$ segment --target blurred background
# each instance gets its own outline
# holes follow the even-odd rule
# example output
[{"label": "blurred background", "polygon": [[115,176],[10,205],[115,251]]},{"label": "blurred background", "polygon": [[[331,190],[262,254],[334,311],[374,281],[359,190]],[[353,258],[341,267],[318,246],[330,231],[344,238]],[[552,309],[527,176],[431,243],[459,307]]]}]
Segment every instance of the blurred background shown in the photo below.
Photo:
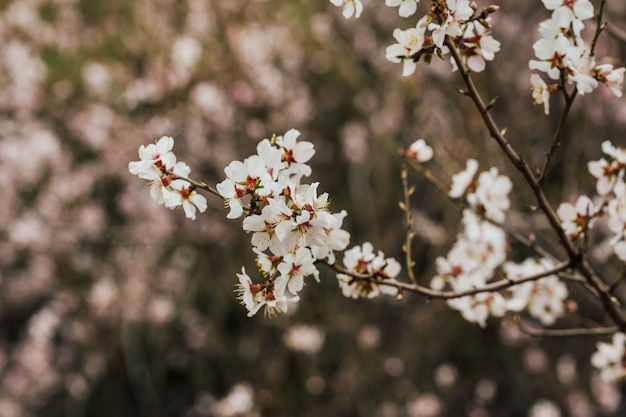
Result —
[{"label": "blurred background", "polygon": [[[428,166],[446,184],[470,157],[480,160],[482,170],[492,165],[513,176],[516,213],[509,214],[510,225],[532,231],[552,250],[545,224],[528,210],[533,201],[521,179],[501,158],[469,101],[454,90],[462,84],[447,62],[419,65],[416,75],[403,79],[400,66],[387,61],[383,50],[394,42],[391,31],[415,25],[379,0],[365,0],[362,18],[346,20],[328,0],[0,0],[0,326],[0,417],[165,416],[378,416],[385,417],[625,416],[624,385],[603,384],[590,372],[589,357],[598,338],[533,338],[494,320],[484,329],[463,320],[443,303],[408,295],[401,301],[343,299],[333,274],[322,269],[321,283],[309,282],[297,309],[277,318],[249,317],[232,292],[242,265],[255,272],[252,248],[238,221],[227,221],[221,201],[209,197],[209,209],[194,222],[151,201],[146,183],[128,174],[127,162],[138,159],[137,148],[164,135],[174,136],[177,157],[192,167],[192,177],[213,185],[224,178],[223,167],[254,152],[258,140],[296,128],[316,146],[312,176],[331,197],[332,211],[348,210],[344,227],[352,234],[352,245],[370,241],[387,255],[402,260],[403,221],[397,202],[402,198],[397,150],[423,136],[435,149],[436,160]],[[541,164],[563,104],[553,97],[550,118],[531,102],[528,65],[539,22],[550,17],[540,2],[503,1],[494,19],[494,37],[502,42],[502,50],[476,81],[486,98],[499,97],[493,113],[513,144],[533,165]],[[572,201],[595,188],[585,168],[589,158],[599,158],[602,140],[626,146],[626,101],[604,87],[576,101],[546,188],[553,202]],[[410,180],[418,188],[412,202],[418,236],[413,249],[419,281],[426,286],[434,273],[433,258],[446,253],[459,230],[459,212],[437,189],[412,172]],[[626,62],[626,45],[604,35],[597,54]],[[608,1],[606,17],[615,26],[626,30],[626,2]],[[594,261],[611,273],[619,268],[598,249]],[[603,319],[599,306],[591,304],[588,311]],[[419,3],[419,17],[426,11],[429,1]]]}]

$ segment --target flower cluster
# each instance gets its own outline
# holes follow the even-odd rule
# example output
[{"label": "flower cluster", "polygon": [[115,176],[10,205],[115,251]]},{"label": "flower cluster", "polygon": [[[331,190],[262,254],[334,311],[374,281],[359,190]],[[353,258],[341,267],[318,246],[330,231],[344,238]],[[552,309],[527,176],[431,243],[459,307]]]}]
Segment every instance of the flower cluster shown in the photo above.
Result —
[{"label": "flower cluster", "polygon": [[343,261],[347,271],[361,277],[368,277],[371,279],[357,279],[353,276],[341,273],[337,275],[338,280],[344,296],[351,298],[374,298],[381,294],[394,296],[398,294],[398,290],[393,284],[398,282],[395,279],[401,270],[400,264],[393,258],[386,258],[382,252],[375,253],[371,243],[367,242],[360,246],[355,246],[349,250],[345,251]]},{"label": "flower cluster", "polygon": [[507,176],[499,175],[498,169],[493,167],[488,171],[483,172],[475,179],[478,166],[477,161],[471,159],[467,161],[465,170],[453,176],[451,189],[449,193],[449,197],[456,198],[462,197],[465,194],[468,203],[473,209],[487,218],[495,222],[500,223],[505,220],[505,212],[510,208],[510,202],[508,195],[512,188],[512,182]]},{"label": "flower cluster", "polygon": [[578,93],[582,95],[591,92],[596,89],[599,83],[604,83],[618,98],[622,94],[621,89],[623,84],[625,67],[615,68],[611,63],[597,64],[592,49],[580,35],[585,26],[584,21],[594,17],[594,7],[590,0],[543,0],[544,7],[552,11],[551,18],[539,24],[540,39],[536,41],[533,47],[537,59],[529,60],[530,69],[546,73],[549,79],[554,80],[554,84],[548,85],[537,73],[531,76],[532,93],[535,104],[543,104],[545,113],[549,114],[549,98],[551,93],[564,86],[558,84],[562,80],[570,85],[574,84]]},{"label": "flower cluster", "polygon": [[[436,0],[431,3],[429,13],[419,19],[415,27],[404,30],[398,28],[394,30],[393,35],[397,42],[386,49],[386,59],[396,63],[403,63],[403,75],[408,76],[415,71],[417,62],[423,57],[428,64],[431,60],[434,53],[443,58],[449,51],[449,46],[443,44],[448,36],[468,69],[475,72],[482,72],[485,68],[486,62],[494,59],[495,55],[500,49],[500,43],[491,36],[490,14],[498,10],[497,6],[490,6],[477,15],[477,6],[468,0]],[[401,16],[410,16],[414,14],[416,9],[414,0],[395,1],[387,0],[386,5],[391,6],[399,6],[399,12]],[[456,62],[452,60],[453,69],[457,68]]]},{"label": "flower cluster", "polygon": [[[500,267],[512,284],[506,294],[497,292],[481,292],[449,300],[449,306],[459,311],[466,320],[485,326],[488,316],[501,317],[508,311],[517,312],[525,310],[546,325],[552,325],[564,312],[564,302],[568,294],[567,287],[553,274],[540,275],[553,269],[556,265],[550,260],[529,258],[520,264],[506,261],[506,236],[502,228],[493,222],[502,223],[510,204],[508,197],[512,184],[509,178],[499,174],[496,168],[483,172],[476,178],[478,164],[475,160],[469,159],[465,170],[453,176],[450,197],[457,198],[465,195],[469,207],[463,211],[463,230],[446,257],[439,257],[436,261],[437,274],[431,281],[431,288],[440,290],[448,286],[456,293],[460,293],[485,288],[493,278],[497,269]],[[541,275],[540,279],[522,282],[515,285],[514,280]]]},{"label": "flower cluster", "polygon": [[[495,270],[506,260],[506,237],[504,231],[499,227],[487,221],[481,219],[470,209],[465,209],[463,213],[463,229],[446,257],[440,257],[436,259],[436,268],[437,274],[431,281],[431,288],[441,290],[447,285],[455,292],[461,293],[470,290],[482,288],[493,278]],[[452,308],[460,311],[463,317],[467,320],[484,326],[489,315],[500,317],[506,312],[506,302],[502,295],[496,292],[484,292],[448,300],[448,305]]]},{"label": "flower cluster", "polygon": [[602,149],[609,159],[602,158],[588,163],[588,169],[592,176],[596,178],[596,190],[599,196],[593,197],[603,201],[599,207],[595,207],[591,198],[585,195],[580,196],[575,207],[568,203],[562,203],[557,211],[562,221],[561,225],[566,233],[573,239],[577,238],[593,225],[594,220],[606,214],[608,221],[608,228],[612,233],[609,242],[619,259],[626,262],[626,184],[624,180],[624,172],[626,168],[626,149],[613,146],[608,140],[602,143]]},{"label": "flower cluster", "polygon": [[308,276],[317,279],[319,273],[315,264],[320,259],[332,264],[335,260],[334,252],[344,250],[349,242],[350,234],[341,228],[346,212],[332,213],[329,209],[329,199],[326,193],[318,195],[318,183],[306,184],[301,183],[302,178],[311,175],[311,168],[306,164],[315,152],[312,142],[298,141],[301,132],[293,129],[282,135],[262,140],[257,147],[257,153],[241,161],[233,161],[224,170],[227,178],[215,187],[230,209],[227,217],[232,219],[244,216],[243,230],[252,234],[251,242],[257,255],[257,265],[266,279],[264,283],[254,284],[243,268],[239,278],[238,294],[251,317],[264,305],[268,314],[287,311],[288,302],[296,302]]},{"label": "flower cluster", "polygon": [[[527,310],[530,315],[538,319],[544,325],[552,325],[565,311],[565,303],[568,293],[566,286],[556,275],[552,274],[535,281],[528,281],[510,288],[511,296],[507,303],[507,310],[512,311],[518,311]],[[553,269],[555,265],[552,261],[544,258],[538,260],[530,258],[519,264],[508,262],[503,265],[503,270],[509,280],[516,280],[537,275]]]},{"label": "flower cluster", "polygon": [[130,162],[128,166],[130,173],[150,182],[150,195],[158,204],[162,204],[171,209],[183,207],[186,217],[195,220],[197,210],[204,212],[207,207],[207,200],[195,191],[196,187],[187,180],[191,170],[189,166],[183,162],[179,162],[172,151],[174,143],[173,137],[163,136],[155,144],[141,145],[139,149],[140,161]]}]

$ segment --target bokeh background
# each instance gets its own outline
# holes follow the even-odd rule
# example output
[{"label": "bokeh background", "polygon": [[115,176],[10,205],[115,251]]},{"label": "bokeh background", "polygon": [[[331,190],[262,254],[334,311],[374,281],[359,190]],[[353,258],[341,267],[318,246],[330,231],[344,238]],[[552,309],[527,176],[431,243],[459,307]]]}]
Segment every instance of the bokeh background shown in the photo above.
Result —
[{"label": "bokeh background", "polygon": [[[419,66],[416,75],[402,79],[400,66],[387,61],[383,50],[393,42],[392,29],[412,26],[381,1],[366,0],[362,18],[345,21],[340,10],[324,0],[0,0],[0,417],[163,416],[379,416],[383,417],[488,416],[625,416],[624,384],[604,385],[593,375],[588,360],[598,338],[533,338],[504,323],[491,321],[485,329],[465,322],[443,303],[407,295],[402,301],[343,299],[333,274],[323,269],[320,283],[308,282],[298,308],[279,318],[248,317],[232,293],[240,266],[255,270],[251,246],[238,221],[227,221],[221,201],[209,197],[209,209],[194,222],[151,201],[146,184],[127,172],[127,162],[137,159],[137,147],[166,135],[176,138],[175,154],[192,167],[192,177],[213,184],[223,179],[223,166],[252,154],[258,140],[296,128],[316,146],[312,177],[331,195],[333,211],[348,210],[345,226],[356,245],[367,241],[400,260],[404,226],[397,202],[402,198],[397,151],[422,136],[434,147],[437,159],[428,166],[446,183],[470,156],[513,176],[516,212],[509,216],[510,225],[531,231],[556,254],[542,219],[531,214],[531,196],[488,137],[469,100],[455,92],[461,81],[445,61]],[[502,50],[476,81],[486,97],[499,97],[493,112],[514,145],[532,163],[538,165],[553,133],[562,103],[554,98],[550,118],[531,102],[528,66],[538,23],[550,16],[539,1],[501,1],[502,10],[494,16],[494,36],[502,42]],[[594,190],[584,163],[599,156],[603,139],[626,146],[626,101],[601,88],[576,102],[546,188],[554,203]],[[418,236],[414,248],[417,276],[425,286],[433,274],[433,258],[446,253],[459,229],[459,211],[434,187],[413,172],[409,179],[418,188],[412,202]],[[605,35],[597,51],[626,63],[626,45]],[[626,29],[626,3],[609,0],[606,17],[615,27]],[[619,268],[598,249],[593,260],[611,274]],[[602,321],[600,307],[590,303],[587,312]]]}]

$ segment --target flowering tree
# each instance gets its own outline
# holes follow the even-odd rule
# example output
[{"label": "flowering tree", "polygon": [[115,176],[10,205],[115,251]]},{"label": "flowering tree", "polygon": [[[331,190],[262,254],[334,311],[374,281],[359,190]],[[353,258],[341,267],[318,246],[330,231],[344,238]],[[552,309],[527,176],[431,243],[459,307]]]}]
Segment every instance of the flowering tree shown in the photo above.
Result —
[{"label": "flowering tree", "polygon": [[[429,3],[427,14],[414,19],[419,7],[416,0],[386,1],[387,7],[398,7],[399,16],[417,21],[411,28],[392,31],[396,42],[386,49],[386,59],[402,65],[402,76],[410,76],[435,60],[447,61],[464,86],[457,91],[473,103],[491,140],[498,146],[498,167],[507,164],[517,172],[512,179],[494,165],[479,173],[479,162],[468,158],[465,169],[451,176],[450,182],[435,175],[429,165],[437,162],[437,155],[423,138],[398,151],[403,160],[401,174],[404,196],[400,206],[406,231],[403,246],[405,272],[396,259],[388,257],[368,242],[349,248],[350,233],[342,228],[347,211],[331,212],[329,196],[318,182],[305,183],[312,171],[308,163],[315,154],[314,143],[300,140],[300,132],[294,129],[259,142],[255,154],[241,161],[232,161],[224,170],[226,178],[215,187],[190,178],[190,166],[176,159],[173,139],[167,136],[139,149],[140,160],[129,164],[130,172],[150,182],[150,194],[155,201],[171,209],[182,207],[188,219],[207,209],[207,200],[197,192],[201,190],[224,200],[229,219],[243,218],[242,229],[250,235],[261,279],[250,276],[244,267],[238,275],[237,294],[251,317],[263,308],[270,315],[287,311],[291,303],[300,302],[300,293],[307,281],[319,279],[318,265],[334,270],[343,295],[350,298],[373,298],[383,294],[398,297],[411,292],[430,299],[443,299],[466,320],[484,327],[491,316],[511,321],[525,331],[540,335],[613,335],[612,344],[601,342],[591,360],[603,379],[614,381],[626,375],[625,360],[626,319],[620,273],[609,273],[594,263],[595,248],[610,248],[616,263],[626,262],[626,184],[624,180],[626,149],[604,140],[600,146],[606,157],[591,161],[584,167],[596,181],[596,194],[580,194],[575,203],[554,201],[547,195],[545,185],[553,167],[553,161],[568,139],[563,135],[570,111],[579,97],[607,87],[615,97],[621,97],[625,69],[595,54],[606,27],[603,0],[595,7],[589,0],[543,0],[548,18],[539,25],[539,37],[533,45],[535,56],[529,60],[532,99],[548,116],[552,102],[562,102],[559,121],[545,148],[540,150],[543,159],[535,165],[517,149],[517,132],[507,132],[491,114],[499,102],[485,99],[475,82],[504,46],[493,37],[493,14],[506,12],[495,6],[480,7],[469,0],[436,0]],[[421,173],[462,211],[460,230],[447,255],[435,258],[435,274],[426,286],[415,274],[413,242],[417,234],[411,208],[415,201],[415,187],[410,184],[409,169]],[[532,212],[543,218],[551,236],[539,242],[534,234],[508,225],[507,218],[523,211],[522,207],[530,207]],[[587,325],[551,328],[559,318],[577,317],[578,303],[595,303],[605,314],[600,320],[585,316]],[[344,18],[358,18],[364,12],[360,0],[330,0],[334,5],[342,7]],[[513,207],[509,196],[516,187],[530,190],[531,200],[518,200],[519,207]],[[547,328],[529,327],[523,317],[531,317]],[[589,294],[583,299],[577,296],[579,286]]]}]

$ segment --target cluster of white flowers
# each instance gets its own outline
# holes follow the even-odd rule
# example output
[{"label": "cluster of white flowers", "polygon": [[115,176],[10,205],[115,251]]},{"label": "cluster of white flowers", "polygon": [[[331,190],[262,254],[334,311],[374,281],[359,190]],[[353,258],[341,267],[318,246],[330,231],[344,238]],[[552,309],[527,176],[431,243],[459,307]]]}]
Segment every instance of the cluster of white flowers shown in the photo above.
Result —
[{"label": "cluster of white flowers", "polygon": [[[537,281],[530,281],[511,287],[511,297],[507,303],[507,310],[512,311],[521,311],[526,309],[530,315],[538,319],[545,325],[551,325],[565,313],[565,303],[568,293],[566,285],[555,275],[548,275]],[[514,280],[537,275],[555,268],[553,261],[544,258],[540,259],[529,259],[519,264],[508,262],[503,265],[503,269],[508,279]]]},{"label": "cluster of white flowers", "polygon": [[[476,178],[478,164],[475,160],[469,159],[465,170],[453,176],[451,189],[449,194],[453,199],[465,195],[469,208],[463,211],[463,230],[446,257],[439,257],[436,261],[437,274],[431,281],[431,288],[440,290],[448,286],[455,292],[460,293],[484,288],[493,279],[496,270],[500,268],[511,282],[522,278],[535,276],[552,269],[556,266],[550,260],[529,258],[520,264],[506,262],[506,233],[493,222],[502,223],[510,204],[508,195],[513,185],[508,177],[499,174],[496,168],[483,172]],[[552,325],[564,312],[564,302],[568,294],[567,287],[554,275],[548,275],[537,280],[527,281],[513,286],[504,293],[496,292],[481,292],[448,301],[449,306],[459,311],[466,320],[485,326],[488,316],[501,317],[508,311],[517,312],[525,310],[546,325]]]},{"label": "cluster of white flowers", "polygon": [[[504,231],[499,227],[487,221],[481,219],[470,209],[465,209],[463,213],[463,229],[446,257],[440,257],[436,259],[436,266],[437,274],[431,281],[431,287],[438,290],[442,289],[447,285],[455,292],[461,292],[483,288],[493,278],[495,269],[506,260],[506,237]],[[506,311],[506,301],[500,293],[494,292],[484,292],[448,300],[448,306],[459,311],[466,320],[485,326],[487,318],[491,315],[501,317]]]},{"label": "cluster of white flowers", "polygon": [[[403,75],[408,76],[415,71],[417,62],[422,58],[428,63],[432,59],[433,53],[443,58],[449,51],[448,46],[444,45],[445,39],[449,37],[458,51],[468,69],[475,72],[482,72],[485,68],[486,62],[494,59],[495,55],[500,49],[500,43],[491,36],[490,31],[491,27],[489,15],[498,10],[497,6],[490,6],[477,15],[477,5],[467,0],[438,0],[432,2],[429,13],[419,19],[415,27],[404,30],[398,28],[394,30],[393,35],[398,43],[389,46],[386,51],[387,60],[397,63],[403,63]],[[394,7],[399,5],[399,14],[405,17],[413,15],[416,10],[416,0],[387,0],[386,5]],[[457,68],[456,63],[452,60],[453,69]],[[429,30],[431,35],[426,35]]]},{"label": "cluster of white flowers", "polygon": [[344,296],[351,298],[373,298],[381,294],[394,296],[398,294],[398,289],[392,285],[397,282],[395,279],[401,270],[400,264],[393,258],[386,258],[382,252],[375,253],[371,243],[367,242],[360,246],[356,246],[345,252],[343,262],[347,270],[359,276],[371,277],[371,280],[357,280],[352,276],[345,274],[336,274]]},{"label": "cluster of white flowers", "polygon": [[[610,159],[602,159],[588,162],[588,171],[597,179],[596,186],[597,196],[591,197],[584,195],[580,195],[575,205],[565,202],[560,205],[557,212],[561,220],[561,226],[572,240],[584,235],[593,225],[596,219],[606,214],[608,221],[608,228],[612,233],[609,242],[619,259],[626,262],[626,184],[624,180],[624,171],[626,167],[626,149],[616,147],[606,140],[602,145],[602,150]],[[596,207],[592,201],[601,200],[602,204]]]},{"label": "cluster of white flowers", "polygon": [[625,68],[616,68],[610,63],[597,64],[590,46],[584,40],[581,36],[581,32],[585,26],[583,21],[594,17],[594,7],[590,0],[542,0],[545,7],[552,12],[551,18],[542,22],[539,26],[541,38],[532,45],[537,59],[530,60],[529,65],[530,69],[543,72],[556,83],[549,85],[537,74],[531,75],[532,94],[535,104],[543,104],[545,113],[549,115],[549,102],[550,94],[559,88],[558,82],[563,79],[569,84],[575,84],[578,93],[582,95],[591,92],[597,88],[599,82],[605,84],[617,97],[621,97]]},{"label": "cluster of white flowers", "polygon": [[[341,227],[347,212],[333,213],[329,210],[328,193],[318,194],[319,183],[305,184],[300,181],[311,174],[311,168],[307,163],[315,153],[313,143],[298,140],[301,133],[293,128],[283,135],[262,140],[257,146],[257,153],[241,161],[233,161],[224,170],[227,178],[216,185],[216,190],[188,178],[190,167],[182,162],[178,162],[173,152],[174,139],[162,136],[156,143],[139,147],[140,161],[129,162],[129,172],[151,182],[150,193],[157,202],[171,208],[183,207],[188,218],[195,219],[196,210],[203,212],[207,209],[206,199],[194,190],[199,187],[222,197],[229,210],[227,218],[234,219],[244,217],[242,229],[250,234],[257,265],[264,278],[263,283],[254,283],[243,267],[238,275],[237,294],[251,317],[264,306],[268,314],[287,311],[290,302],[297,302],[308,277],[318,280],[319,273],[316,264],[319,260],[332,265],[336,262],[335,252],[346,250],[351,235]],[[374,253],[371,243],[365,243],[362,247],[357,246],[345,252],[343,260],[345,267],[337,277],[344,294],[352,299],[361,296],[371,298],[381,293],[396,294],[398,289],[382,283],[393,284],[401,269],[400,264],[392,258],[385,258],[382,252]],[[410,148],[412,158],[422,162],[432,157],[432,148],[418,140]]]},{"label": "cluster of white flowers", "polygon": [[158,204],[162,204],[171,209],[182,207],[187,217],[195,220],[197,210],[204,212],[207,207],[207,200],[195,191],[195,187],[186,179],[191,171],[189,166],[183,162],[178,162],[176,156],[172,151],[174,143],[173,137],[163,136],[155,144],[141,145],[139,149],[140,161],[134,161],[129,163],[128,167],[131,174],[136,175],[140,178],[150,181],[150,195]]},{"label": "cluster of white flowers", "polygon": [[238,294],[251,317],[264,305],[270,314],[287,310],[288,302],[298,300],[298,292],[304,287],[306,277],[318,278],[319,273],[315,265],[316,260],[325,260],[330,263],[336,262],[334,252],[344,250],[349,242],[350,234],[341,228],[346,211],[336,214],[330,213],[328,194],[318,195],[318,183],[306,184],[301,183],[302,178],[311,175],[311,168],[306,164],[315,152],[313,144],[306,141],[298,141],[300,131],[292,129],[282,135],[262,140],[257,147],[257,153],[242,161],[233,161],[224,170],[227,178],[215,187],[230,209],[227,217],[233,219],[245,215],[242,229],[252,234],[251,242],[257,255],[257,264],[266,279],[263,284],[254,284],[243,268],[239,278]]},{"label": "cluster of white flowers", "polygon": [[470,207],[490,220],[501,224],[505,219],[505,212],[510,208],[510,202],[508,195],[512,188],[512,181],[506,176],[500,175],[497,168],[493,167],[488,171],[483,172],[475,179],[478,166],[477,161],[471,159],[467,161],[465,170],[453,176],[451,189],[449,193],[449,197],[456,198],[462,197],[465,194]]}]

